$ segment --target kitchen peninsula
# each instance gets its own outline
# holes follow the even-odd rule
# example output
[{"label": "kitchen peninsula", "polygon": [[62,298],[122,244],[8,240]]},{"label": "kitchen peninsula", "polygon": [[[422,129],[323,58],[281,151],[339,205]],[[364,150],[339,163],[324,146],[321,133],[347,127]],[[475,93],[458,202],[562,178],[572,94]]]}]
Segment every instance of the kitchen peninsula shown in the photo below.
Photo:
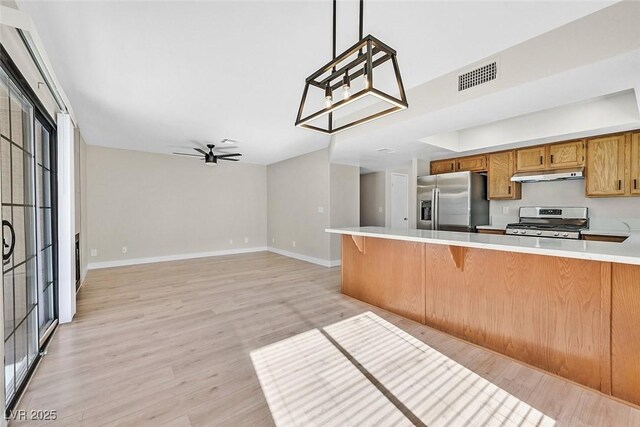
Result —
[{"label": "kitchen peninsula", "polygon": [[631,403],[640,404],[640,236],[634,232],[622,243],[601,242],[423,230],[408,230],[379,227],[355,227],[325,231],[342,235],[342,293],[390,311]]}]

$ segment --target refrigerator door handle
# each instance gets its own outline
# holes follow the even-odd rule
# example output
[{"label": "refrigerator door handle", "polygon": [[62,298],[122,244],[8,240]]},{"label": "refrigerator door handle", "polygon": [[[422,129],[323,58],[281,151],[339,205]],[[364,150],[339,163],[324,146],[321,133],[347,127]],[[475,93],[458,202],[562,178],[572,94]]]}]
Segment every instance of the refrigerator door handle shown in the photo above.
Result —
[{"label": "refrigerator door handle", "polygon": [[432,229],[434,230],[438,230],[439,228],[439,194],[440,192],[438,188],[434,188],[432,191],[432,210],[433,208],[432,217],[433,225]]}]

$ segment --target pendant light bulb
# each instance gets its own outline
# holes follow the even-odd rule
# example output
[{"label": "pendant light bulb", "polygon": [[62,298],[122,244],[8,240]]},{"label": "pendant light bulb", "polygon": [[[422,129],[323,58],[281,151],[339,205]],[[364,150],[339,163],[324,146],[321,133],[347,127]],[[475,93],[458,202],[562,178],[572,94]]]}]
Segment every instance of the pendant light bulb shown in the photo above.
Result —
[{"label": "pendant light bulb", "polygon": [[346,69],[343,79],[343,83],[342,87],[343,91],[343,99],[348,99],[351,95],[351,91],[350,78],[348,74],[348,71]]},{"label": "pendant light bulb", "polygon": [[325,106],[326,108],[330,108],[332,106],[333,102],[332,91],[331,86],[329,81],[325,89]]}]

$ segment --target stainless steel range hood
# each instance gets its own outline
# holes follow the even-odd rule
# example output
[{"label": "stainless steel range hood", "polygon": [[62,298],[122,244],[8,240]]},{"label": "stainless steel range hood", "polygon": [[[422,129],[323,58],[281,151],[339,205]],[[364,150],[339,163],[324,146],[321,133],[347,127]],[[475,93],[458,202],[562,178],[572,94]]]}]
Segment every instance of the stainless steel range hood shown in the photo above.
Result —
[{"label": "stainless steel range hood", "polygon": [[516,182],[521,182],[525,183],[530,182],[541,182],[563,180],[584,179],[584,168],[576,168],[572,169],[567,169],[547,171],[517,173],[512,176],[511,181]]}]

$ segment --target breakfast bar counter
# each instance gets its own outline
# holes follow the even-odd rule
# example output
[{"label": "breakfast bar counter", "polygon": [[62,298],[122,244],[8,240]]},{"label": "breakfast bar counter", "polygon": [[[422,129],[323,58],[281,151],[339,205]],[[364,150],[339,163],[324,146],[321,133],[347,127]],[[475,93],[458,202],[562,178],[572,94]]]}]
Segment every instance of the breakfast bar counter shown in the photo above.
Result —
[{"label": "breakfast bar counter", "polygon": [[618,243],[564,239],[541,238],[529,236],[502,235],[413,229],[402,229],[382,227],[350,227],[352,228],[326,229],[326,232],[338,234],[389,239],[443,245],[451,245],[463,247],[552,256],[640,265],[640,233],[627,233],[607,231],[583,231],[583,234],[627,235],[629,236],[624,242]]},{"label": "breakfast bar counter", "polygon": [[325,231],[342,235],[342,293],[419,322],[636,405],[640,404],[640,266],[640,235],[633,233],[622,243],[439,231],[395,229],[382,227],[355,227]]}]

